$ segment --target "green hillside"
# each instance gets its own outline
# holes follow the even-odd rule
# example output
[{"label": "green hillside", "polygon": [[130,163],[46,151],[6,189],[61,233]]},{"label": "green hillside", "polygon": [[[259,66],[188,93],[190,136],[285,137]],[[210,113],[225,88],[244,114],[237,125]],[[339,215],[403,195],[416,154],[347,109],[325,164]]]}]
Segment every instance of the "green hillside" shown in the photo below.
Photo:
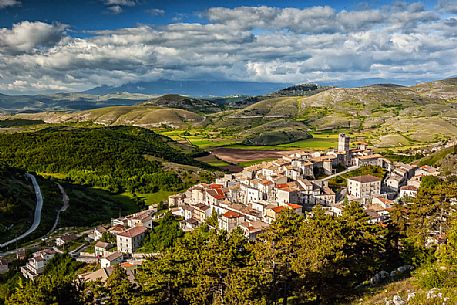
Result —
[{"label": "green hillside", "polygon": [[[262,145],[277,145],[306,139],[308,131],[337,133],[340,129],[361,138],[378,147],[411,147],[440,141],[455,137],[457,133],[457,79],[453,78],[409,87],[390,85],[375,85],[357,88],[321,88],[305,92],[297,86],[286,89],[283,97],[280,92],[265,96],[246,99],[246,103],[239,103],[235,106],[228,104],[223,107],[209,101],[174,95],[167,95],[152,99],[140,106],[123,106],[68,113],[20,114],[17,118],[40,120],[50,123],[75,122],[91,122],[105,126],[132,125],[155,129],[171,128],[179,130],[198,130],[211,134],[211,138],[204,138],[205,142],[214,142],[216,147],[221,143],[254,143]],[[259,138],[259,131],[266,135]],[[293,97],[289,94],[300,94]]]},{"label": "green hillside", "polygon": [[175,94],[168,94],[156,98],[150,99],[140,104],[141,105],[153,106],[157,106],[169,108],[174,108],[183,109],[194,112],[209,113],[221,111],[221,108],[217,104],[212,102],[208,100],[192,98]]},{"label": "green hillside", "polygon": [[115,106],[78,112],[50,112],[27,114],[19,114],[14,117],[25,119],[38,119],[50,123],[86,122],[90,122],[105,126],[132,125],[147,128],[157,128],[161,127],[182,128],[202,122],[205,119],[200,115],[196,113],[181,109],[175,109],[152,106]]},{"label": "green hillside", "polygon": [[272,126],[283,120],[302,122],[304,127],[317,131],[343,129],[366,138],[370,142],[379,147],[400,146],[406,146],[434,142],[455,137],[457,133],[457,82],[455,78],[446,80],[409,87],[386,85],[377,85],[350,89],[334,88],[309,96],[284,97],[272,98],[258,102],[241,109],[210,115],[205,122],[207,127],[226,128],[233,133],[245,132],[250,129]]},{"label": "green hillside", "polygon": [[32,185],[25,177],[24,172],[7,167],[5,164],[0,164],[0,233],[0,243],[4,242],[15,236],[20,234],[26,231],[28,227],[32,224],[35,205],[36,200]]},{"label": "green hillside", "polygon": [[142,193],[156,192],[160,190],[180,190],[190,183],[191,175],[185,174],[186,170],[182,169],[180,174],[170,169],[162,167],[164,162],[196,166],[204,165],[193,159],[191,154],[180,149],[176,143],[170,139],[143,128],[135,127],[80,128],[60,126],[47,128],[36,132],[30,133],[0,134],[0,158],[9,165],[30,171],[65,174],[68,181],[78,184],[103,187],[115,192],[123,190],[134,191]]},{"label": "green hillside", "polygon": [[[67,183],[62,183],[64,188],[70,199],[70,204],[68,209],[60,215],[59,227],[79,227],[90,226],[109,221],[120,214],[125,215],[139,210],[139,206],[136,201],[128,197],[116,196],[104,190],[83,186],[74,185]],[[9,167],[5,165],[0,165],[0,243],[10,240],[22,234],[32,225],[34,212],[36,204],[36,199],[31,182],[25,178],[25,171]],[[45,235],[50,231],[54,224],[58,211],[63,205],[61,193],[55,181],[35,175],[44,198],[40,225],[32,234],[17,242],[18,246]],[[10,248],[17,245],[13,244]]]}]

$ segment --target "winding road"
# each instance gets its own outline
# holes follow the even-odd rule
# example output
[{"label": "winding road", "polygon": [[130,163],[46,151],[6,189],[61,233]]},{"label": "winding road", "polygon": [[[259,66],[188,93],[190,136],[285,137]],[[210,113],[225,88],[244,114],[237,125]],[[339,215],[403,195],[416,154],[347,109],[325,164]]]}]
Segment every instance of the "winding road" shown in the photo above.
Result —
[{"label": "winding road", "polygon": [[35,231],[41,222],[41,214],[43,203],[43,199],[40,187],[39,186],[35,177],[27,172],[26,177],[27,177],[31,179],[35,191],[36,197],[36,206],[34,214],[34,220],[32,225],[26,232],[15,238],[2,244],[0,244],[0,248],[2,248],[26,237]]},{"label": "winding road", "polygon": [[63,206],[57,213],[56,219],[52,228],[48,234],[46,235],[48,235],[55,231],[55,229],[57,226],[60,219],[60,214],[68,209],[69,205],[69,197],[66,193],[63,187],[59,184],[56,185],[59,187],[59,188],[62,195],[62,199],[64,204]]}]

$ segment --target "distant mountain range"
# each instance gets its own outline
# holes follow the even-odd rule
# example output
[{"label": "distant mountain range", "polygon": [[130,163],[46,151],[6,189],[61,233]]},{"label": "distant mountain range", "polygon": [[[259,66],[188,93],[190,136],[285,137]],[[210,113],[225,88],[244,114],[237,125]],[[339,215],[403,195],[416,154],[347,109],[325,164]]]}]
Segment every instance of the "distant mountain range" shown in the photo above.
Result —
[{"label": "distant mountain range", "polygon": [[45,111],[76,111],[101,108],[111,106],[130,106],[158,96],[150,95],[123,93],[100,95],[94,95],[79,93],[61,93],[49,95],[8,95],[0,94],[0,113],[33,113]]},{"label": "distant mountain range", "polygon": [[150,82],[140,82],[130,83],[115,87],[107,86],[98,87],[82,92],[88,94],[101,95],[119,92],[123,92],[147,94],[159,95],[170,94],[174,94],[187,95],[197,97],[224,96],[235,95],[261,95],[276,91],[291,85],[290,83],[256,82],[228,81],[183,81],[161,80]]},{"label": "distant mountain range", "polygon": [[[209,113],[229,108],[242,108],[264,100],[277,97],[298,96],[309,96],[318,94],[336,87],[346,87],[347,84],[339,83],[343,86],[337,86],[338,82],[330,84],[302,84],[294,85],[283,83],[257,82],[217,81],[181,81],[159,80],[152,82],[143,82],[131,83],[116,87],[103,86],[78,93],[61,93],[45,95],[10,95],[0,94],[0,114],[29,113],[48,111],[81,111],[116,106],[134,106],[146,102],[146,105],[153,106],[176,108],[201,113]],[[366,79],[364,80],[353,80],[364,87],[375,86],[387,88],[401,88],[401,85],[387,84],[384,79]],[[428,91],[427,86],[420,90]]]}]

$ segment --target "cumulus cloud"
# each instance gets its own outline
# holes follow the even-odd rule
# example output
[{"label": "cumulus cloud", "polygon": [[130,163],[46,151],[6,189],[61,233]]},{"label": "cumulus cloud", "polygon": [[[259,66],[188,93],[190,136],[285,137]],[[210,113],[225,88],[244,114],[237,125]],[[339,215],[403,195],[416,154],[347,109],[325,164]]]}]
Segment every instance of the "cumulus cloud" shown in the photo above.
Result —
[{"label": "cumulus cloud", "polygon": [[58,43],[62,39],[67,26],[62,24],[49,24],[41,22],[33,22],[23,21],[23,22],[13,25],[12,29],[0,29],[0,49],[7,53],[15,53],[13,54],[30,52],[37,49],[51,47]]},{"label": "cumulus cloud", "polygon": [[17,0],[0,0],[0,9],[6,8],[8,7],[17,6],[21,5],[21,2]]},{"label": "cumulus cloud", "polygon": [[[338,11],[328,6],[301,9],[265,7],[211,8],[206,13],[207,23],[177,23],[159,26],[145,25],[115,30],[93,32],[90,37],[73,38],[66,33],[66,25],[35,22],[23,22],[15,25],[10,29],[0,29],[0,90],[8,92],[47,92],[55,90],[83,90],[102,85],[120,85],[128,82],[149,81],[159,79],[225,79],[250,81],[299,82],[317,82],[367,78],[408,79],[413,81],[419,77],[440,78],[456,74],[457,68],[457,49],[456,18],[447,14],[440,15],[435,11],[428,10],[419,4],[399,4],[388,7],[350,11]],[[129,1],[114,0],[104,3],[111,6],[127,6]]]},{"label": "cumulus cloud", "polygon": [[447,12],[455,14],[457,14],[457,2],[456,2],[453,0],[439,0],[438,3],[439,8],[444,11]]}]

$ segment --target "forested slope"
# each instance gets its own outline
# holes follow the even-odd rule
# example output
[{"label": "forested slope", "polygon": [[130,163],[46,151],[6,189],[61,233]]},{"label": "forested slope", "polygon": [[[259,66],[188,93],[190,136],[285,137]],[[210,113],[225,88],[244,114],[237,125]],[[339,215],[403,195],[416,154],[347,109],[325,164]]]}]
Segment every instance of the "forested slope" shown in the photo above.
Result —
[{"label": "forested slope", "polygon": [[194,160],[191,155],[180,150],[171,139],[159,135],[146,129],[134,127],[79,128],[69,127],[51,127],[32,133],[0,134],[0,158],[9,165],[30,171],[50,173],[62,173],[66,175],[68,181],[79,184],[104,187],[116,192],[123,190],[146,192],[155,192],[161,189],[166,190],[179,190],[186,186],[186,182],[176,172],[164,169],[161,163],[167,161],[182,164],[197,166],[204,166],[199,162]]}]

